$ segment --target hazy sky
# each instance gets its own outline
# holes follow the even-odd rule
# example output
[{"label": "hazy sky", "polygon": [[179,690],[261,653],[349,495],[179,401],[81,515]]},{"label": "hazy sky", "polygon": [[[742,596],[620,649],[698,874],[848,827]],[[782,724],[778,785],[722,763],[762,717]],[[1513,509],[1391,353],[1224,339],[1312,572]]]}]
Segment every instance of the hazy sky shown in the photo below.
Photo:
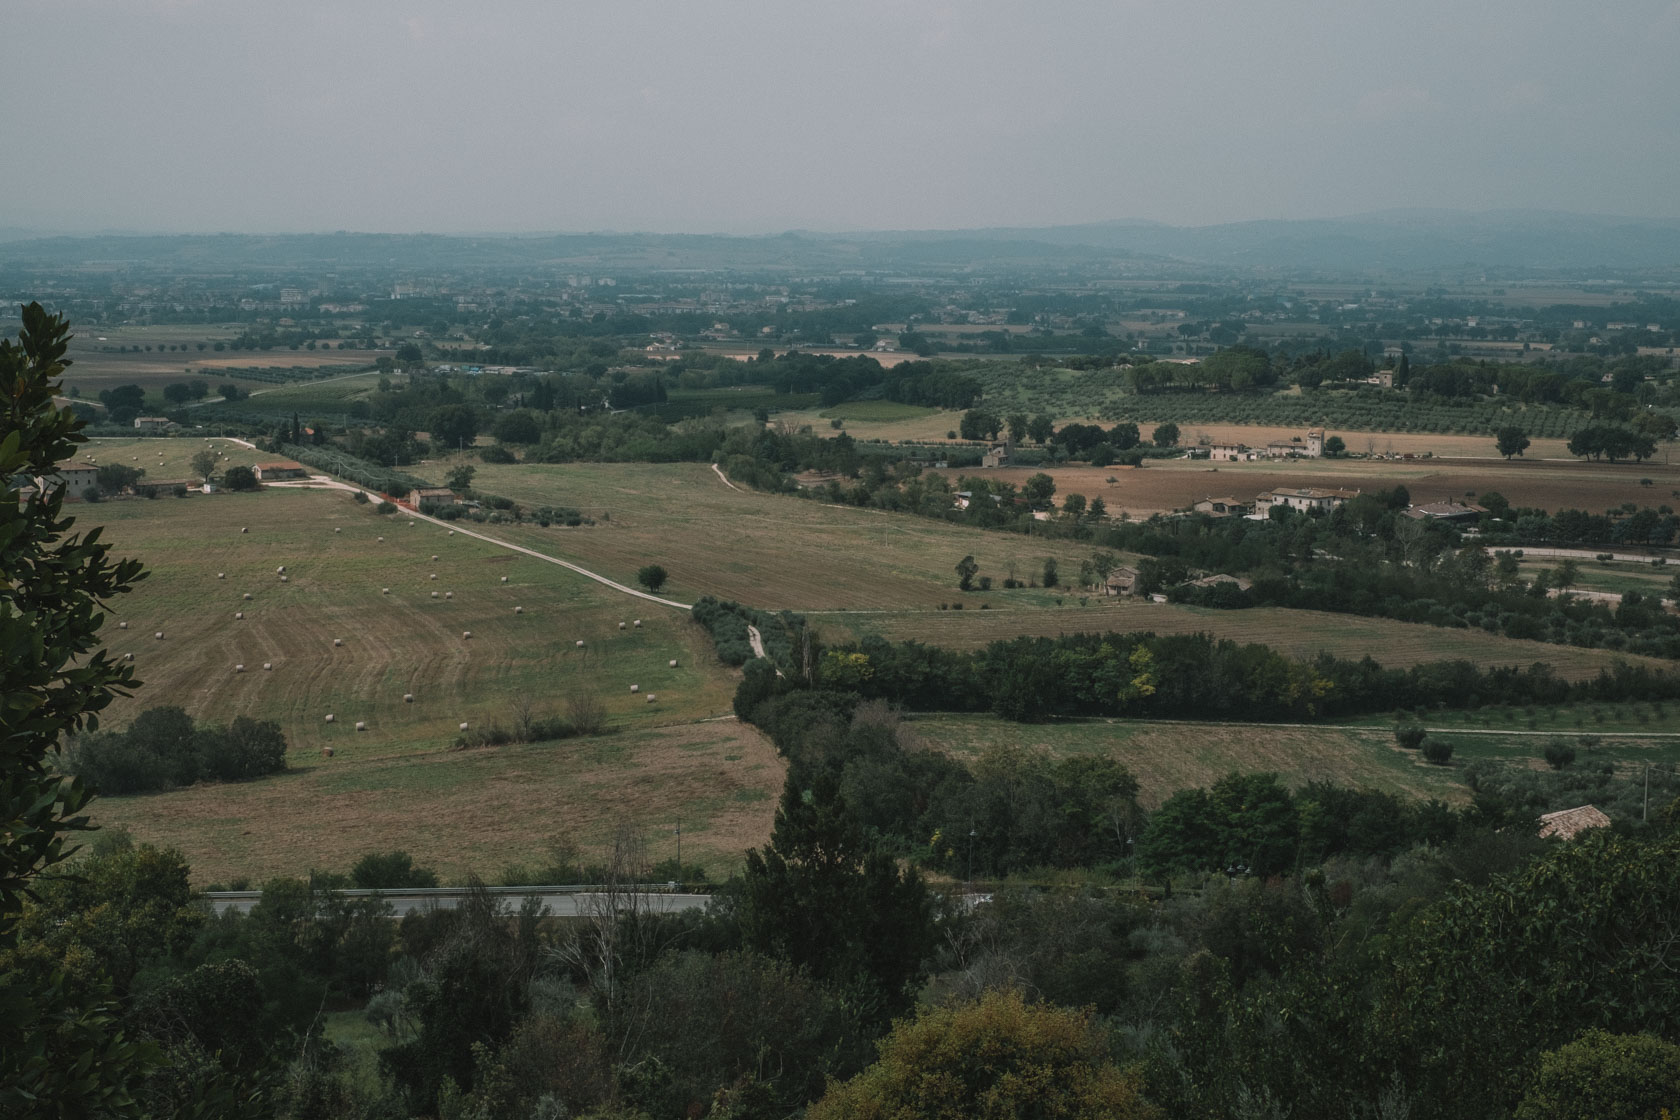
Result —
[{"label": "hazy sky", "polygon": [[1193,225],[1265,217],[1325,217],[1394,207],[1537,208],[1680,218],[1680,0],[1412,0],[1408,3],[1304,0],[1108,0],[1090,3],[761,2],[258,0],[0,0],[6,26],[0,92],[0,226],[161,231],[770,231],[1040,225],[1130,217]]}]

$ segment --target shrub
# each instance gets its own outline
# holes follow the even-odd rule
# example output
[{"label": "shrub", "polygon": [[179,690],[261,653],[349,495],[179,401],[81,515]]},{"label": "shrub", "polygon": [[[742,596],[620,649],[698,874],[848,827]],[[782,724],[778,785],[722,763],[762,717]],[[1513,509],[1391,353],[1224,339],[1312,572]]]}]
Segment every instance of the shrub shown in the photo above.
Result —
[{"label": "shrub", "polygon": [[650,564],[640,568],[637,573],[637,581],[650,592],[656,592],[667,582],[668,574],[664,568],[657,564]]},{"label": "shrub", "polygon": [[1419,748],[1423,743],[1427,735],[1426,729],[1421,725],[1413,723],[1397,725],[1394,732],[1397,743],[1404,749],[1414,750]]},{"label": "shrub", "polygon": [[1568,1044],[1541,1055],[1538,1069],[1515,1114],[1519,1120],[1642,1120],[1672,1113],[1680,1116],[1680,1047],[1648,1035],[1617,1034],[1594,1028]]},{"label": "shrub", "polygon": [[1446,765],[1453,755],[1454,749],[1450,743],[1436,739],[1425,739],[1421,747],[1421,751],[1425,759],[1435,765]]},{"label": "shrub", "polygon": [[234,466],[228,468],[224,475],[223,484],[226,489],[234,491],[253,491],[259,488],[258,480],[254,472],[250,467],[242,466]]},{"label": "shrub", "polygon": [[1561,770],[1570,766],[1576,760],[1576,750],[1561,740],[1553,740],[1544,747],[1544,758],[1552,770]]}]

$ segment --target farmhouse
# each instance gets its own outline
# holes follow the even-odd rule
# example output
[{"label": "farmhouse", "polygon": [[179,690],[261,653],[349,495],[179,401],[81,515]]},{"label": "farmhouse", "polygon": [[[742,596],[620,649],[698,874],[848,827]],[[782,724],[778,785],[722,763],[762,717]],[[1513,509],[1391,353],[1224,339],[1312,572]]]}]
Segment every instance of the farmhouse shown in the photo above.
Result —
[{"label": "farmhouse", "polygon": [[1194,512],[1216,517],[1242,516],[1248,514],[1252,504],[1228,497],[1209,497],[1194,503],[1192,508]]},{"label": "farmhouse", "polygon": [[453,491],[447,488],[421,488],[414,490],[410,496],[416,507],[427,504],[442,505],[457,505],[459,500]]},{"label": "farmhouse", "polygon": [[278,460],[269,462],[256,464],[253,469],[257,479],[264,481],[272,481],[286,479],[303,479],[308,477],[306,469],[299,463],[288,460]]},{"label": "farmhouse", "polygon": [[1259,458],[1259,452],[1241,443],[1214,443],[1209,450],[1209,457],[1211,461],[1225,461],[1229,462],[1246,461],[1252,461]]},{"label": "farmhouse", "polygon": [[52,474],[41,476],[36,479],[37,486],[43,495],[62,486],[65,490],[66,497],[72,499],[83,499],[90,490],[96,489],[97,467],[92,464],[72,460],[56,464]]},{"label": "farmhouse", "polygon": [[1105,594],[1116,596],[1137,594],[1138,573],[1135,569],[1126,567],[1115,568],[1110,572],[1105,582]]},{"label": "farmhouse", "polygon": [[1281,489],[1263,493],[1256,497],[1254,518],[1267,517],[1274,506],[1281,506],[1301,512],[1328,512],[1360,494],[1359,490],[1307,488]]},{"label": "farmhouse", "polygon": [[1453,499],[1447,501],[1414,505],[1407,509],[1404,515],[1415,520],[1438,521],[1473,524],[1477,523],[1488,510],[1476,504]]},{"label": "farmhouse", "polygon": [[1324,433],[1322,429],[1312,429],[1307,434],[1304,440],[1299,436],[1284,440],[1269,441],[1266,452],[1269,458],[1317,458],[1323,456]]},{"label": "farmhouse", "polygon": [[1011,456],[1011,443],[1007,440],[1000,443],[996,443],[983,453],[981,466],[985,468],[1004,467],[1009,465]]},{"label": "farmhouse", "polygon": [[201,481],[196,478],[163,479],[141,478],[132,483],[132,490],[137,495],[151,497],[174,492],[178,489],[191,492],[200,490]]},{"label": "farmhouse", "polygon": [[1583,832],[1591,829],[1608,827],[1611,823],[1610,818],[1591,804],[1545,814],[1540,817],[1539,838],[1557,837],[1566,840],[1572,839]]},{"label": "farmhouse", "polygon": [[145,431],[166,431],[175,426],[167,417],[150,417],[142,416],[135,418],[133,425],[135,429]]}]

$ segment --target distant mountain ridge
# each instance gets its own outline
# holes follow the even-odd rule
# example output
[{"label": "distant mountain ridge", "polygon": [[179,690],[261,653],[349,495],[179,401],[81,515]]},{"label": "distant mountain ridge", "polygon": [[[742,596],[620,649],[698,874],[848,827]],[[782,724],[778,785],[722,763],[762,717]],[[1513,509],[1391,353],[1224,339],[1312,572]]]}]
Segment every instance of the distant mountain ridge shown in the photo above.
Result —
[{"label": "distant mountain ridge", "polygon": [[1680,220],[1588,215],[1543,211],[1394,210],[1329,219],[1261,220],[1185,228],[1134,219],[1047,227],[824,233],[796,231],[775,235],[596,233],[518,235],[352,234],[62,236],[5,239],[24,232],[0,226],[0,265],[133,261],[189,269],[236,265],[279,268],[567,267],[588,270],[861,268],[877,270],[1150,261],[1237,269],[1347,273],[1414,272],[1484,268],[1560,272],[1680,270]]}]

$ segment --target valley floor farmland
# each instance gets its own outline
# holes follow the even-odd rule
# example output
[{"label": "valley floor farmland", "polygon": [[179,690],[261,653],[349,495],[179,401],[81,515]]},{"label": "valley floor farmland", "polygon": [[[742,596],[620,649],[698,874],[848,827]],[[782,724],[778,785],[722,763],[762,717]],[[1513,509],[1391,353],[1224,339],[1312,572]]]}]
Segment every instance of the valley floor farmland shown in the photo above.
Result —
[{"label": "valley floor farmland", "polygon": [[114,605],[101,636],[116,655],[131,654],[143,688],[109,708],[107,722],[121,725],[144,708],[177,703],[198,718],[223,722],[239,714],[279,721],[296,757],[312,757],[329,744],[338,754],[335,763],[399,751],[434,750],[454,740],[460,723],[511,722],[516,699],[528,697],[537,714],[563,714],[566,697],[582,691],[599,695],[614,725],[633,728],[704,718],[728,712],[734,677],[717,664],[705,636],[683,612],[631,599],[562,569],[402,515],[379,516],[341,492],[272,489],[257,493],[134,500],[76,507],[80,526],[101,525],[119,553],[141,558],[153,574]]},{"label": "valley floor farmland", "polygon": [[1281,488],[1336,488],[1371,492],[1404,485],[1414,503],[1462,499],[1494,490],[1505,496],[1513,506],[1555,510],[1571,508],[1597,513],[1630,502],[1651,506],[1673,502],[1680,489],[1680,466],[1658,462],[1609,464],[1575,461],[1488,458],[1411,460],[1293,460],[1211,464],[1205,460],[1150,460],[1143,468],[1071,466],[1061,467],[1019,467],[961,472],[1020,484],[1041,470],[1056,479],[1058,497],[1074,492],[1103,499],[1111,516],[1123,511],[1137,517],[1186,508],[1205,497],[1229,497],[1251,502],[1259,492]]},{"label": "valley floor farmland", "polygon": [[306,760],[285,773],[252,783],[198,786],[169,793],[98,799],[92,809],[97,825],[129,829],[137,839],[180,848],[200,885],[247,877],[257,886],[269,876],[306,874],[310,869],[345,871],[364,854],[400,848],[453,883],[475,874],[490,882],[508,865],[543,866],[551,841],[565,837],[593,859],[610,847],[615,829],[626,822],[647,840],[650,861],[674,858],[673,828],[681,822],[684,860],[721,879],[736,870],[746,849],[766,842],[783,780],[784,766],[762,734],[732,720],[680,726],[648,727],[596,738],[465,751]]},{"label": "valley floor farmland", "polygon": [[979,530],[916,517],[848,507],[729,487],[705,464],[583,464],[480,466],[474,485],[483,492],[508,496],[528,506],[573,506],[598,521],[592,526],[543,529],[529,525],[492,527],[496,536],[570,559],[623,582],[634,583],[637,568],[655,562],[669,570],[670,581],[661,593],[687,602],[707,593],[767,609],[811,610],[856,607],[933,607],[957,596],[955,564],[969,553],[1000,584],[1014,562],[1021,579],[1038,572],[1045,557],[1054,557],[1066,572],[1090,551],[1076,543]]},{"label": "valley floor farmland", "polygon": [[964,611],[911,611],[856,613],[811,613],[829,639],[874,635],[955,649],[976,649],[995,641],[1024,635],[1051,637],[1076,633],[1150,631],[1160,634],[1208,632],[1221,638],[1267,645],[1288,656],[1305,659],[1324,651],[1353,660],[1368,654],[1385,666],[1404,667],[1426,661],[1466,659],[1483,666],[1548,663],[1565,679],[1589,679],[1619,660],[1666,670],[1670,663],[1656,659],[1499,636],[1478,630],[1452,629],[1378,618],[1281,608],[1223,610],[1122,599],[1105,602],[1095,598],[1082,608],[1072,598],[1063,608],[974,610],[977,600],[991,597],[970,595]]}]

